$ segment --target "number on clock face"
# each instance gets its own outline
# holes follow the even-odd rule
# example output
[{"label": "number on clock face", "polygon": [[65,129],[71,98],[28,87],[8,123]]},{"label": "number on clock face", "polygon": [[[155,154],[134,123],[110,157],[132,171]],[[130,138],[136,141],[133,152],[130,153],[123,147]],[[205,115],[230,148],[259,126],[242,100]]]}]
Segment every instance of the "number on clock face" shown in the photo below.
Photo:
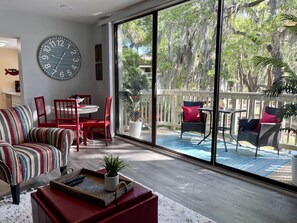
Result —
[{"label": "number on clock face", "polygon": [[81,56],[79,51],[75,44],[67,38],[59,36],[55,36],[47,38],[44,42],[41,43],[38,52],[38,61],[41,68],[45,74],[54,79],[59,80],[67,80],[73,77],[77,74],[80,69],[81,65]]}]

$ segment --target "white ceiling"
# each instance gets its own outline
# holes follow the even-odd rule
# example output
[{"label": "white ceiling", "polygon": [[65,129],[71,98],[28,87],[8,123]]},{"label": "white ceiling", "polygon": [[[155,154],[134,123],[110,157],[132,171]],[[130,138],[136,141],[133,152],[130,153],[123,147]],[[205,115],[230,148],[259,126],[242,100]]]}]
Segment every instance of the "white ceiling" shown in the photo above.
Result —
[{"label": "white ceiling", "polygon": [[[100,18],[103,18],[115,13],[120,10],[124,9],[141,2],[145,1],[147,0],[24,0],[0,0],[0,10],[12,11],[17,12],[27,13],[35,15],[39,15],[53,17],[61,19],[88,24],[96,24]],[[16,48],[17,44],[17,40],[16,39],[0,37],[0,41],[3,40],[7,42],[6,48]]]},{"label": "white ceiling", "polygon": [[[120,10],[141,2],[147,1],[149,0],[0,0],[0,9],[19,12],[28,13],[38,15],[48,16],[78,22],[89,24],[96,24],[98,19]],[[102,13],[98,15],[93,15],[100,12]]]}]

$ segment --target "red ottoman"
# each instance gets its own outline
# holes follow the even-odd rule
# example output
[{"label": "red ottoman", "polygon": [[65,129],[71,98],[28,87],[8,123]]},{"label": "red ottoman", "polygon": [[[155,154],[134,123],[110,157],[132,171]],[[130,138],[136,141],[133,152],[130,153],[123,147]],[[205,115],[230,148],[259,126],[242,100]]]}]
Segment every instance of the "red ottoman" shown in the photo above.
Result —
[{"label": "red ottoman", "polygon": [[88,223],[92,222],[105,223],[158,223],[158,197],[148,189],[134,182],[134,187],[115,202],[106,207],[99,206],[86,201],[80,200],[58,190],[52,188],[48,185],[37,189],[37,191],[31,194],[33,222],[38,223],[66,222],[77,223],[87,222]]}]

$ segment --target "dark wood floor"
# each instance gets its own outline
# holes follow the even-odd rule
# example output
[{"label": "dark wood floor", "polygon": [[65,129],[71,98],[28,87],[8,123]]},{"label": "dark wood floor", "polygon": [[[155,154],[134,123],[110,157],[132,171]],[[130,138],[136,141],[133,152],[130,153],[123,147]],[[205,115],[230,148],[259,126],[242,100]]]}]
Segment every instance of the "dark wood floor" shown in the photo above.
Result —
[{"label": "dark wood floor", "polygon": [[[75,169],[86,168],[95,170],[100,168],[100,160],[104,155],[113,154],[119,155],[130,164],[122,173],[135,180],[147,186],[173,200],[220,223],[254,223],[271,223],[276,222],[293,223],[297,222],[297,198],[293,196],[272,190],[232,177],[205,168],[201,166],[152,151],[139,146],[130,144],[119,139],[115,139],[107,148],[102,141],[87,147],[81,146],[81,151],[77,153],[74,146],[71,150],[69,166]],[[59,176],[59,172],[55,171],[51,173],[41,176],[22,184],[22,189],[25,189],[46,184],[51,180]],[[9,186],[0,182],[0,191],[1,195],[9,193]]]}]

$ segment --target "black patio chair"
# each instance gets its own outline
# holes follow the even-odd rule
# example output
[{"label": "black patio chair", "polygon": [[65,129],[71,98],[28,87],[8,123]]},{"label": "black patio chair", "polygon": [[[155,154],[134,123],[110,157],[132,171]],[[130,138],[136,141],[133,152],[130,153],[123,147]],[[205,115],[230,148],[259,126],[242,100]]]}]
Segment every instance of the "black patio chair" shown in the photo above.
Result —
[{"label": "black patio chair", "polygon": [[[187,121],[184,112],[181,113],[181,132],[180,137],[182,140],[182,136],[184,132],[190,132],[190,131],[202,133],[205,137],[206,121],[206,114],[202,112],[198,111],[200,112],[200,117],[198,121]],[[203,107],[204,103],[205,102],[197,101],[199,102],[184,101],[184,106],[187,107],[196,107],[198,106]],[[199,110],[196,108],[195,108],[195,109]]]},{"label": "black patio chair", "polygon": [[239,119],[239,128],[237,138],[236,152],[238,148],[239,141],[246,141],[257,147],[256,148],[255,157],[257,157],[257,152],[260,146],[271,146],[277,149],[279,154],[279,142],[280,134],[281,120],[278,120],[276,116],[279,110],[278,108],[266,107],[263,115],[261,119]]}]

